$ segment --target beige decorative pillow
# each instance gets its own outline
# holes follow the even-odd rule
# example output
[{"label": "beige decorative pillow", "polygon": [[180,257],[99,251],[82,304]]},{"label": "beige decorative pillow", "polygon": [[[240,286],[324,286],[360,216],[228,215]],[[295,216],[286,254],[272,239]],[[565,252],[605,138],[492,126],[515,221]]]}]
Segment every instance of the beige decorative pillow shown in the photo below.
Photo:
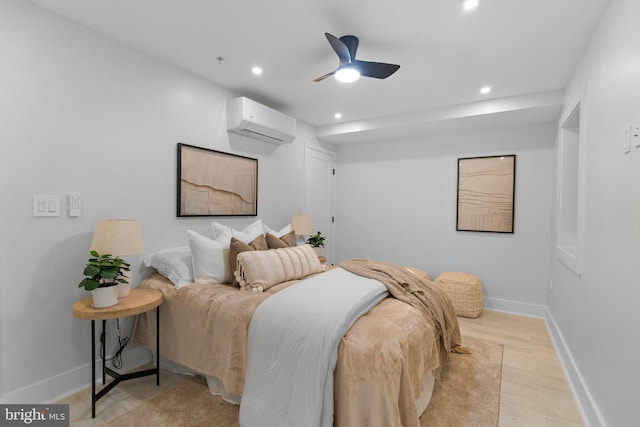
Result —
[{"label": "beige decorative pillow", "polygon": [[324,270],[314,250],[308,245],[303,245],[287,248],[273,249],[266,251],[245,251],[237,255],[236,268],[234,275],[235,280],[239,283],[241,289],[257,292],[261,292],[271,287],[286,281],[301,279],[310,275]]},{"label": "beige decorative pillow", "polygon": [[296,236],[295,238],[295,233],[293,230],[285,234],[280,237],[278,237],[268,232],[266,236],[266,241],[269,249],[276,249],[297,246]]},{"label": "beige decorative pillow", "polygon": [[233,284],[237,286],[238,284],[233,273],[236,269],[236,261],[238,254],[247,251],[264,251],[268,249],[266,238],[263,234],[259,234],[254,240],[249,243],[245,243],[239,240],[234,237],[232,237],[230,241],[229,256],[229,263],[233,278]]}]

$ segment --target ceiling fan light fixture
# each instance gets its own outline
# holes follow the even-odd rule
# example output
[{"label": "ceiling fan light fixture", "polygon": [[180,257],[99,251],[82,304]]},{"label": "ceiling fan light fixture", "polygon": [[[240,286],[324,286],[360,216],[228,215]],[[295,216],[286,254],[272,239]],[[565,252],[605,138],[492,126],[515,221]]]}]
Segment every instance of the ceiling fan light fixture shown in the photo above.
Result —
[{"label": "ceiling fan light fixture", "polygon": [[360,72],[356,68],[352,67],[343,67],[336,71],[335,78],[339,81],[347,83],[353,82],[357,80],[360,76]]},{"label": "ceiling fan light fixture", "polygon": [[463,5],[464,9],[468,11],[469,10],[475,9],[479,4],[479,0],[464,0]]}]

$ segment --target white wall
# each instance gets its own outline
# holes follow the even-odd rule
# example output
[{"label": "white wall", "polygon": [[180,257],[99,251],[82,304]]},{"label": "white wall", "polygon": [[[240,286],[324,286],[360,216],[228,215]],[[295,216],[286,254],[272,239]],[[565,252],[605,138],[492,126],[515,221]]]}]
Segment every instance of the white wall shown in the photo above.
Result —
[{"label": "white wall", "polygon": [[[553,143],[555,136],[555,126],[547,124],[439,135],[428,135],[403,141],[386,141],[374,144],[345,145],[339,148],[337,178],[337,258],[366,257],[417,267],[429,272],[433,279],[443,271],[461,271],[477,274],[483,282],[485,295],[494,304],[504,300],[522,304],[521,312],[530,309],[529,304],[539,308],[546,303],[549,275],[549,250],[551,243],[551,225],[554,161]],[[514,234],[456,232],[457,158],[470,157],[501,154],[517,154]]]},{"label": "white wall", "polygon": [[633,147],[629,154],[624,154],[622,148],[624,128],[632,123],[640,125],[640,28],[640,4],[637,0],[611,0],[604,15],[567,89],[565,110],[571,108],[576,100],[582,100],[581,115],[586,153],[585,208],[586,219],[583,275],[579,277],[554,258],[552,268],[554,286],[549,299],[550,309],[578,370],[573,380],[583,387],[586,395],[590,393],[594,409],[586,414],[591,425],[625,426],[640,425],[638,406],[640,399],[640,370],[638,363],[640,348],[638,305],[640,298],[640,284],[638,280],[638,263],[640,259],[640,149]]},{"label": "white wall", "polygon": [[[210,234],[210,219],[177,219],[175,215],[176,181],[176,143],[181,142],[259,158],[258,214],[272,229],[287,225],[292,213],[304,211],[304,142],[313,142],[311,127],[299,124],[299,138],[290,145],[277,147],[233,135],[230,140],[225,127],[225,101],[234,94],[199,78],[101,36],[24,1],[5,0],[0,3],[0,49],[3,57],[0,69],[0,186],[0,400],[44,401],[62,392],[90,383],[90,322],[71,317],[72,302],[88,294],[77,288],[96,221],[100,218],[138,218],[142,224],[146,254],[168,246],[186,244],[186,228]],[[72,190],[83,197],[82,217],[70,218],[63,207],[60,218],[32,218],[32,194],[55,194],[63,198]],[[254,217],[215,218],[238,227],[253,221]],[[128,257],[134,267],[135,279],[139,279],[143,256]]]}]

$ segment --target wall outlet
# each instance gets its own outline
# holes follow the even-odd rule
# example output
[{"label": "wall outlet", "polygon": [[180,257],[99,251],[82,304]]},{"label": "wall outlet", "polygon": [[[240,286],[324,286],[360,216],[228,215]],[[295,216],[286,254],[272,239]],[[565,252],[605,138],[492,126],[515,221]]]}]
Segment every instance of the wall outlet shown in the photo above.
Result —
[{"label": "wall outlet", "polygon": [[632,133],[631,131],[633,144],[636,148],[640,147],[640,125],[632,125]]}]

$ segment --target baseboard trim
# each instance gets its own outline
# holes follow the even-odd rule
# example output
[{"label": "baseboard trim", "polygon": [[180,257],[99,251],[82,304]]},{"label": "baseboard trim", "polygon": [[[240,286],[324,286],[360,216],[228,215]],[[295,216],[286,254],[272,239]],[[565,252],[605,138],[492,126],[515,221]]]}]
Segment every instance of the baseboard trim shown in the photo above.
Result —
[{"label": "baseboard trim", "polygon": [[544,319],[552,341],[575,400],[586,427],[607,427],[607,424],[575,361],[559,328],[550,310],[546,307]]},{"label": "baseboard trim", "polygon": [[586,427],[607,427],[607,424],[582,376],[561,332],[553,316],[547,306],[520,302],[496,298],[484,297],[484,309],[519,315],[540,318],[544,320],[559,359],[566,378]]},{"label": "baseboard trim", "polygon": [[483,306],[485,309],[524,316],[544,319],[546,312],[546,306],[543,305],[526,303],[515,301],[488,297],[484,297],[483,302]]},{"label": "baseboard trim", "polygon": [[[59,401],[91,386],[90,375],[91,368],[89,363],[78,367],[6,394],[0,396],[0,401],[4,404],[22,404],[27,403],[40,404],[49,404]],[[127,370],[131,370],[146,363],[153,361],[153,357],[151,351],[145,348],[139,347],[127,349],[122,353],[123,363]],[[96,360],[96,377],[101,383],[102,367],[101,360]]]}]

